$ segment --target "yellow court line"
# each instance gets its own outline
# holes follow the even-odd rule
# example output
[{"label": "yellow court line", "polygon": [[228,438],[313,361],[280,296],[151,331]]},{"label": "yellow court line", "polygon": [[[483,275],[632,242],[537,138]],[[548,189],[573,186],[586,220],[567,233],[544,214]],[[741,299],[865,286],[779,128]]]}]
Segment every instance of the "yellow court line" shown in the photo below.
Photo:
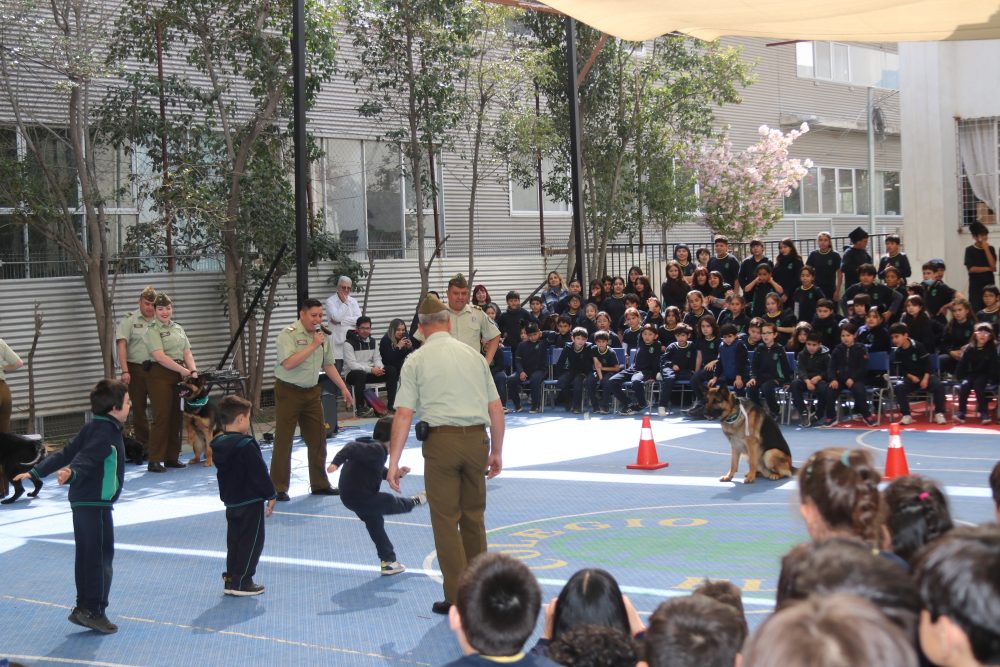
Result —
[{"label": "yellow court line", "polygon": [[[276,637],[190,625],[127,615],[118,615],[117,619],[207,633],[265,642],[276,644],[310,649],[332,653],[372,658],[429,667],[431,663],[395,658],[377,653],[291,640]],[[97,665],[103,667],[133,667],[114,663],[106,663],[91,661],[80,661],[34,656],[6,656],[15,658],[35,661],[49,660],[71,664]],[[68,605],[3,594],[0,599],[65,609],[71,609]]]}]

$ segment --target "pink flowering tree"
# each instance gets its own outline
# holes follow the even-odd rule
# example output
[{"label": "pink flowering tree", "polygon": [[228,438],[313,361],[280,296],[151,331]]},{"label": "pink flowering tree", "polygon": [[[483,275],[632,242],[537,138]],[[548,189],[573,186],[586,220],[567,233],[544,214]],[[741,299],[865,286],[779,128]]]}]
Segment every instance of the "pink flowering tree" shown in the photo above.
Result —
[{"label": "pink flowering tree", "polygon": [[715,144],[689,143],[683,151],[685,166],[695,174],[700,190],[700,206],[706,226],[715,234],[720,234],[739,241],[763,234],[783,217],[782,196],[789,196],[805,176],[813,163],[809,160],[790,159],[788,155],[791,144],[810,128],[804,122],[798,130],[793,130],[786,134],[763,125],[759,129],[760,141],[741,152],[734,152],[727,136]]}]

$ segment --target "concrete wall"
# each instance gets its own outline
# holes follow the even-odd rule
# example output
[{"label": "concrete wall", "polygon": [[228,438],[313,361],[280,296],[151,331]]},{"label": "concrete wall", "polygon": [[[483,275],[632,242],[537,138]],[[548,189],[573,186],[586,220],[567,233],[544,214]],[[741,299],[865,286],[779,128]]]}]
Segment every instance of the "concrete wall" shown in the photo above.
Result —
[{"label": "concrete wall", "polygon": [[908,254],[920,260],[941,256],[948,266],[947,283],[965,292],[968,286],[963,264],[964,248],[973,242],[961,225],[959,179],[961,171],[957,146],[957,119],[1000,117],[1000,39],[974,42],[900,44],[901,74],[903,207],[906,212],[905,232]]}]

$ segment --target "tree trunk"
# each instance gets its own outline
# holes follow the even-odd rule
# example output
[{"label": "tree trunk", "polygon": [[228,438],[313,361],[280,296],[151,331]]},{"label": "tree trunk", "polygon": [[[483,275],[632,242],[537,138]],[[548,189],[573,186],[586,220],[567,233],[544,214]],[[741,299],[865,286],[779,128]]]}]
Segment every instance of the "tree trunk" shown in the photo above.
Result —
[{"label": "tree trunk", "polygon": [[425,261],[425,251],[424,244],[425,234],[423,204],[421,147],[417,121],[417,95],[416,88],[417,84],[413,50],[414,46],[414,36],[412,26],[408,24],[405,30],[406,53],[408,73],[408,100],[409,146],[408,155],[414,192],[415,215],[417,224],[418,264],[421,280],[421,295],[426,294],[429,289],[429,263]]},{"label": "tree trunk", "polygon": [[479,112],[477,116],[476,127],[473,144],[472,165],[472,179],[470,191],[468,226],[468,252],[469,266],[468,270],[469,282],[473,280],[475,272],[474,252],[475,240],[475,210],[478,191],[479,173],[479,162],[485,113],[485,102],[480,98]]},{"label": "tree trunk", "polygon": [[263,317],[260,333],[257,344],[256,362],[248,379],[248,391],[249,395],[245,397],[252,402],[255,407],[260,407],[260,396],[262,391],[267,347],[270,335],[270,327],[276,294],[280,281],[286,273],[277,270],[268,287],[267,294],[264,304],[260,306]]}]

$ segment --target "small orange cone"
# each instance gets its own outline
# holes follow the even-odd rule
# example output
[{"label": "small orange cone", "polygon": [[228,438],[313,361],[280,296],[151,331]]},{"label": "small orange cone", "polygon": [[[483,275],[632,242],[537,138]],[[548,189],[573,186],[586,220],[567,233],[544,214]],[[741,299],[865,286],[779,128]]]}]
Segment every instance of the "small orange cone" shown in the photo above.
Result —
[{"label": "small orange cone", "polygon": [[900,477],[910,475],[907,462],[901,439],[901,427],[899,423],[890,423],[889,430],[890,434],[885,471],[883,481],[890,481]]},{"label": "small orange cone", "polygon": [[637,463],[625,466],[629,469],[655,470],[666,467],[670,464],[666,462],[659,463],[658,459],[655,444],[652,436],[650,418],[647,414],[643,418],[639,447],[637,457]]}]

